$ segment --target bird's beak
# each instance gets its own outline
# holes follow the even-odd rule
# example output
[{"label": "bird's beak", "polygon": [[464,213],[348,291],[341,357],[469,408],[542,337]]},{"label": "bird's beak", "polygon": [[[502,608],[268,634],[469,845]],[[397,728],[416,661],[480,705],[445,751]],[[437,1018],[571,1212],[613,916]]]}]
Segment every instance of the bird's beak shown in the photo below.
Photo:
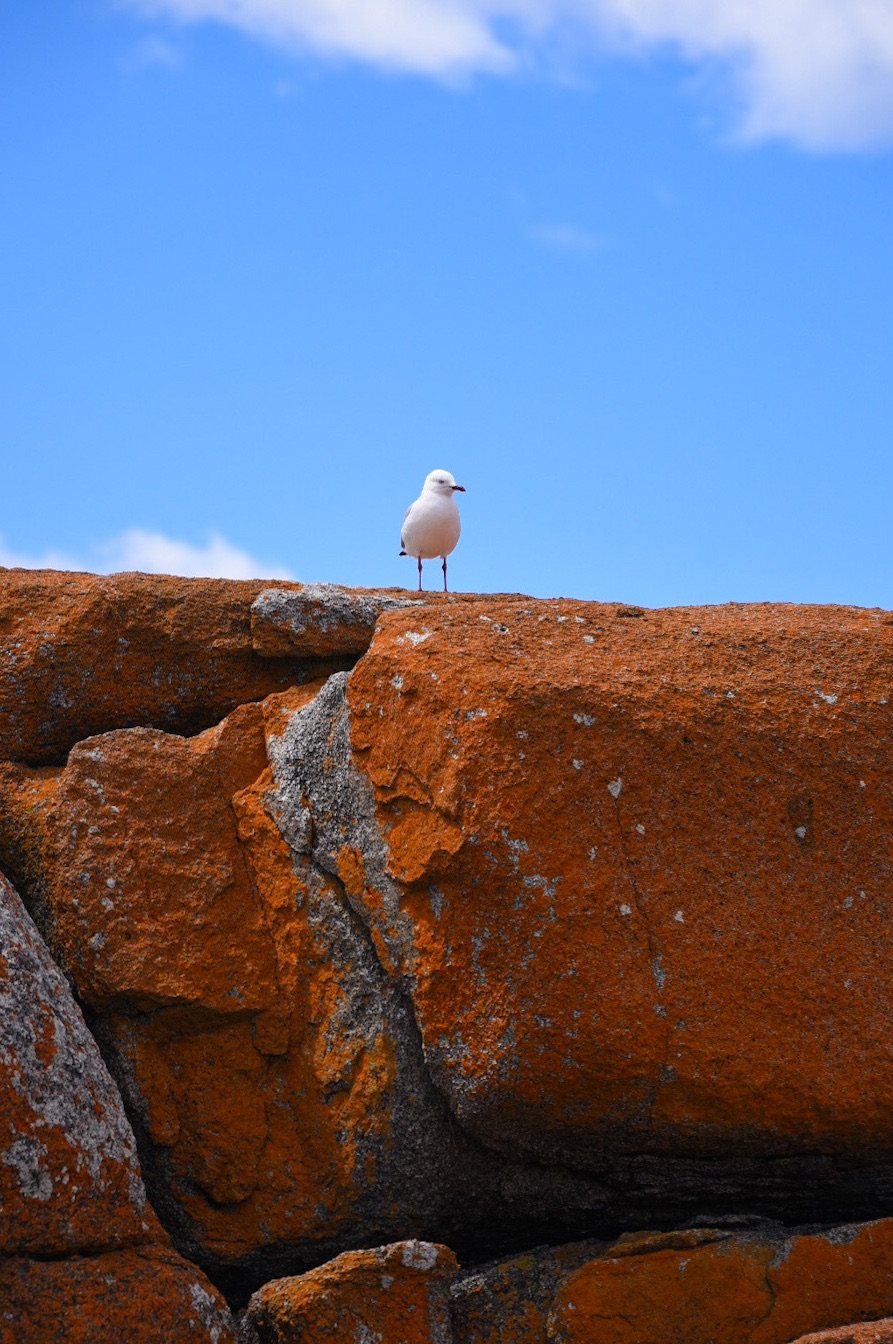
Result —
[{"label": "bird's beak", "polygon": [[453,485],[452,489],[455,491],[465,492],[465,487],[458,485]]}]

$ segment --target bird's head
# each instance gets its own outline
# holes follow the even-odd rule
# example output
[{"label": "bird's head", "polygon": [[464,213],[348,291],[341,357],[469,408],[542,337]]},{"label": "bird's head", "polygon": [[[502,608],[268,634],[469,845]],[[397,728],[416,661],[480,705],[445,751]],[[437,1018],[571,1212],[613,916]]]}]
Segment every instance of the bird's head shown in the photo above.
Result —
[{"label": "bird's head", "polygon": [[464,492],[466,488],[457,484],[451,473],[442,469],[436,469],[427,475],[423,488],[425,492],[451,496],[455,491]]}]

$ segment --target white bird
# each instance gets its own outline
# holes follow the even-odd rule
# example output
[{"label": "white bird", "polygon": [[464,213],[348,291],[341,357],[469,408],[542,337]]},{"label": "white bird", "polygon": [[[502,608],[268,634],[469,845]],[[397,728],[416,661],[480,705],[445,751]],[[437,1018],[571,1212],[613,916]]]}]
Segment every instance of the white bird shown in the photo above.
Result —
[{"label": "white bird", "polygon": [[445,470],[438,469],[429,473],[425,480],[420,497],[410,505],[406,512],[401,533],[401,555],[409,555],[418,559],[419,591],[422,591],[422,560],[443,557],[444,592],[447,592],[447,557],[454,549],[459,539],[461,527],[459,513],[454,496],[455,491],[464,492],[465,488],[457,484],[453,476]]}]

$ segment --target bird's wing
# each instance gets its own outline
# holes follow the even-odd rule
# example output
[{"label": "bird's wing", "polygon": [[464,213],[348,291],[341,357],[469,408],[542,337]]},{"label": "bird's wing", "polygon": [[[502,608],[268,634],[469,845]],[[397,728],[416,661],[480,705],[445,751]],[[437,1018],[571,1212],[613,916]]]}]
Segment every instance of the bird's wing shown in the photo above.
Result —
[{"label": "bird's wing", "polygon": [[403,524],[401,527],[401,533],[400,542],[402,548],[404,545],[404,538],[403,534],[405,529],[405,525],[414,507],[412,503],[407,509],[404,517]]}]

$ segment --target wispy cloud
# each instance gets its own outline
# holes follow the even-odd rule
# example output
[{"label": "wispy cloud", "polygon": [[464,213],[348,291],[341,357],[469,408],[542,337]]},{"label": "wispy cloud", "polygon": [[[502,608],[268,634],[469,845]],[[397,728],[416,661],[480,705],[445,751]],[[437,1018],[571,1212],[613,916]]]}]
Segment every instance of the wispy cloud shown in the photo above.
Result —
[{"label": "wispy cloud", "polygon": [[7,568],[74,570],[89,568],[84,564],[75,563],[69,554],[51,549],[38,554],[14,551],[5,545],[0,537],[0,567]]},{"label": "wispy cloud", "polygon": [[[164,14],[184,23],[213,19],[286,48],[349,57],[387,67],[445,76],[464,70],[499,70],[513,63],[511,52],[494,36],[488,23],[487,0],[482,5],[476,0],[119,0],[133,10],[154,18]],[[509,0],[508,11],[515,5],[526,7],[529,0]]]},{"label": "wispy cloud", "polygon": [[888,0],[361,0],[121,0],[117,1],[151,18],[166,16],[185,23],[213,19],[287,48],[347,57],[379,65],[448,78],[458,72],[486,71],[507,72],[539,59],[545,68],[556,42],[585,51],[640,52],[671,51],[697,69],[711,71],[710,87],[724,89],[723,98],[737,108],[736,131],[744,139],[782,138],[813,149],[848,149],[893,141],[893,4]]},{"label": "wispy cloud", "polygon": [[175,574],[186,577],[253,578],[294,578],[285,566],[256,558],[216,533],[211,533],[205,545],[196,545],[147,530],[131,529],[108,541],[91,547],[87,555],[78,556],[55,550],[33,553],[17,552],[6,547],[0,538],[0,566],[12,568],[47,569],[109,573],[128,571]]},{"label": "wispy cloud", "polygon": [[604,240],[597,235],[574,225],[564,224],[534,226],[530,231],[534,240],[547,247],[561,251],[585,255],[590,255],[604,247]]},{"label": "wispy cloud", "polygon": [[184,63],[184,56],[181,48],[164,38],[157,36],[147,36],[128,49],[124,59],[124,66],[131,71],[154,67],[171,70],[178,68]]}]

